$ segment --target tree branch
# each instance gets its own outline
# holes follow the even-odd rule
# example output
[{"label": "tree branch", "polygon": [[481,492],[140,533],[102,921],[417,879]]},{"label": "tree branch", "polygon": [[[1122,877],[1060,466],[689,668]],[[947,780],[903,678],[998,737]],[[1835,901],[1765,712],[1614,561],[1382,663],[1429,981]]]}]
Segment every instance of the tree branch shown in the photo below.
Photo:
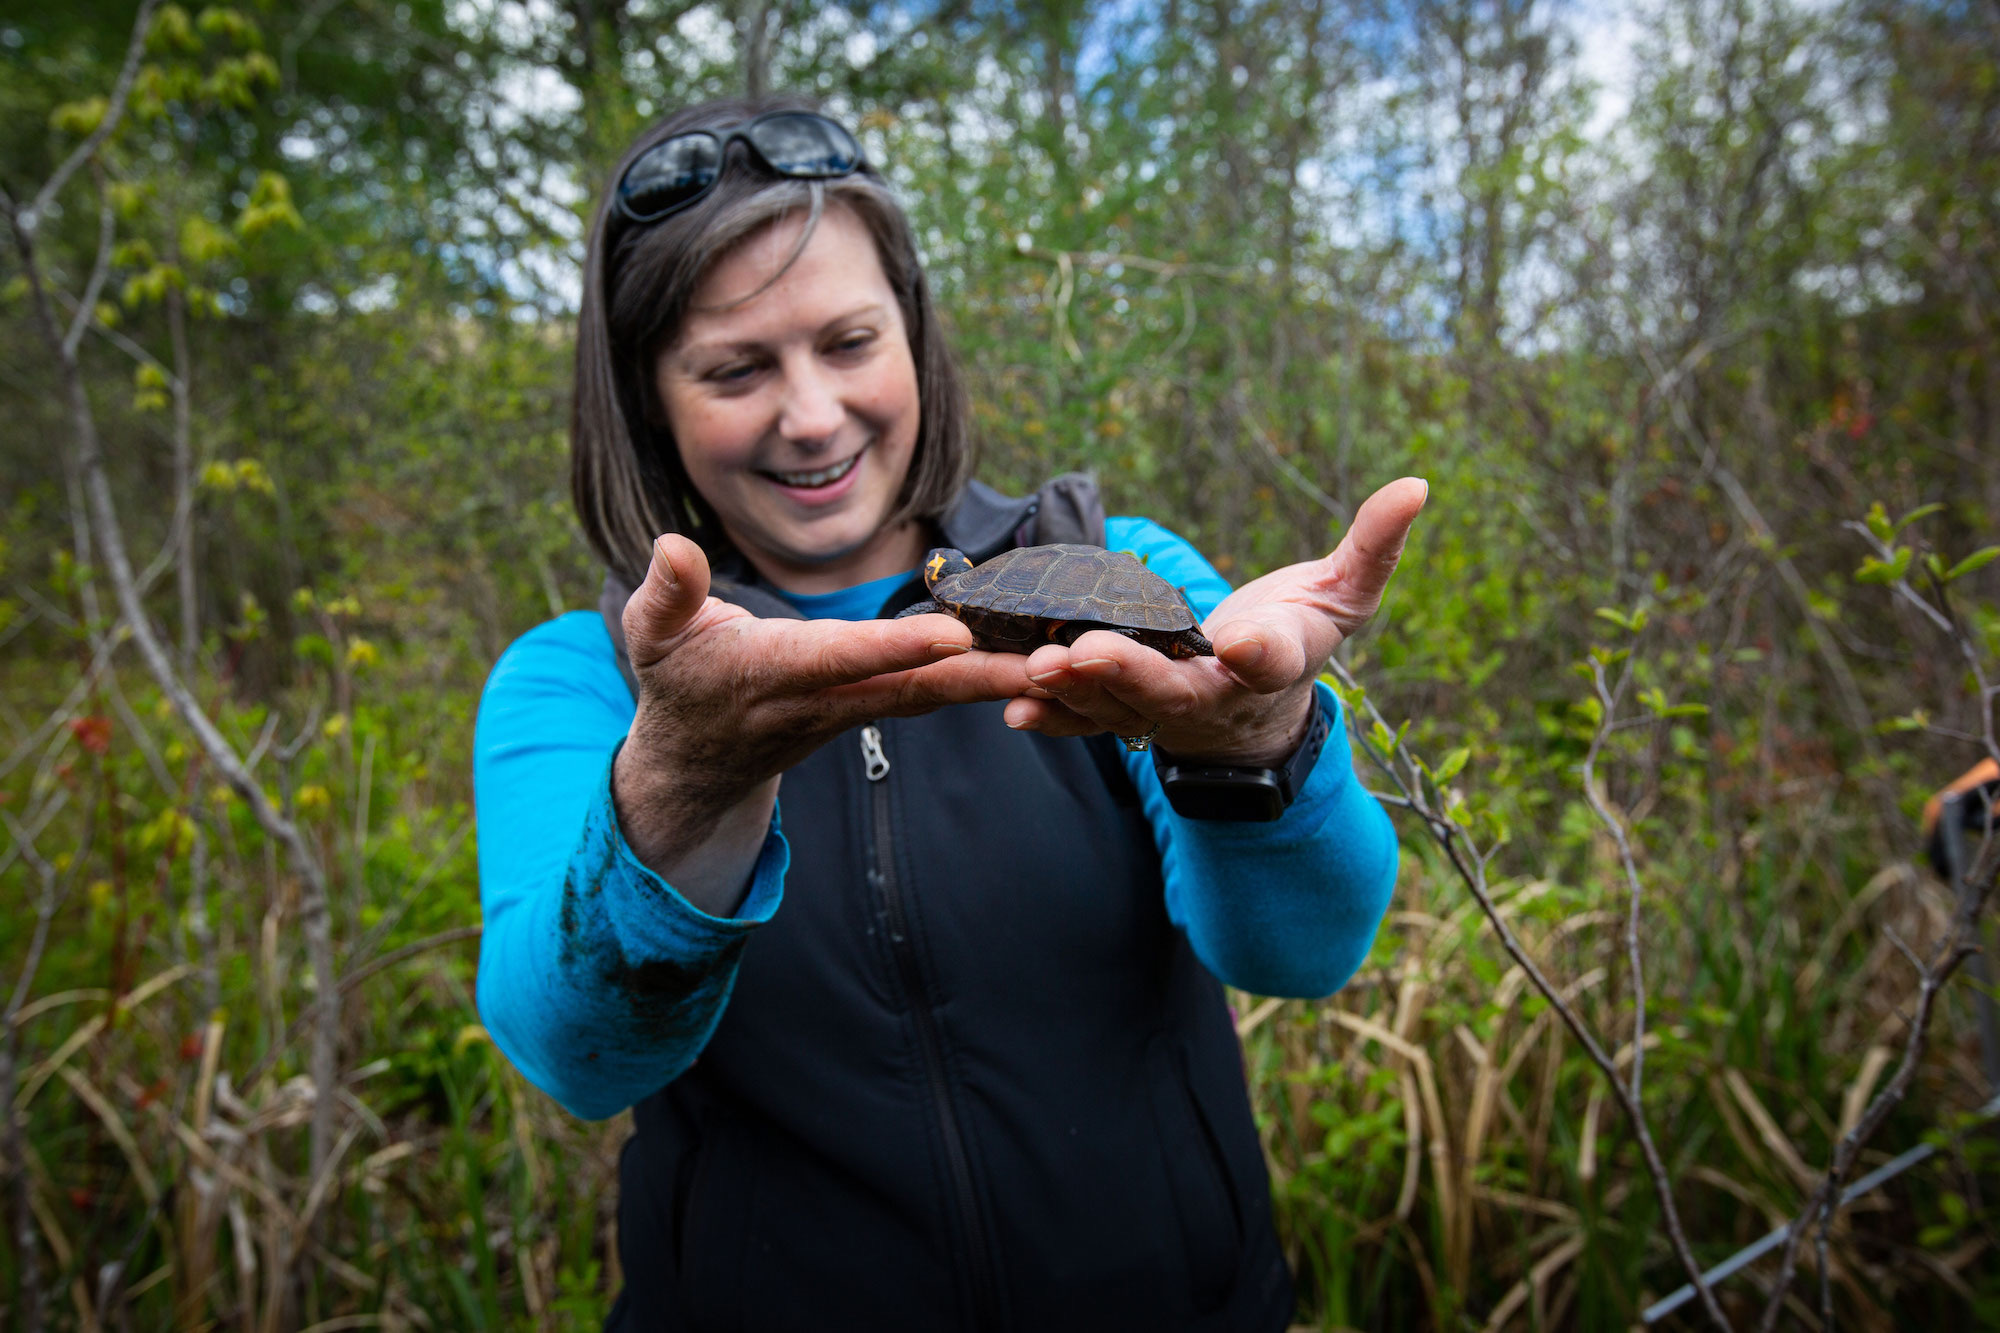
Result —
[{"label": "tree branch", "polygon": [[1631,675],[1629,663],[1616,688],[1607,684],[1603,663],[1594,658],[1590,662],[1593,684],[1601,709],[1598,726],[1581,768],[1586,799],[1597,817],[1613,837],[1627,882],[1628,902],[1626,941],[1634,1007],[1630,1088],[1633,1101],[1643,1105],[1642,1088],[1646,1027],[1646,993],[1639,939],[1640,916],[1643,891],[1629,837],[1623,821],[1614,815],[1598,784],[1594,766],[1614,726],[1615,702]]},{"label": "tree branch", "polygon": [[[1487,856],[1481,854],[1462,825],[1425,792],[1425,774],[1406,746],[1399,742],[1384,756],[1361,729],[1359,717],[1350,716],[1353,731],[1378,767],[1395,783],[1408,808],[1420,818],[1476,901],[1509,957],[1519,966],[1610,1085],[1612,1093],[1631,1124],[1661,1208],[1670,1243],[1685,1274],[1695,1288],[1710,1322],[1724,1333],[1734,1333],[1715,1298],[1691,1249],[1673,1197],[1672,1184],[1633,1089],[1620,1077],[1615,1061],[1607,1054],[1568,1001],[1527,952],[1492,898],[1486,879]],[[1371,700],[1367,700],[1347,668],[1336,660],[1329,667],[1373,721],[1395,735]]]},{"label": "tree branch", "polygon": [[115,216],[108,193],[103,188],[102,172],[97,170],[100,199],[98,246],[92,270],[63,341],[66,356],[74,357],[87,327],[94,317],[95,306],[110,268],[115,232]]},{"label": "tree branch", "polygon": [[[1887,937],[1919,973],[1919,991],[1899,1063],[1893,1075],[1838,1144],[1822,1181],[1793,1223],[1785,1242],[1776,1278],[1758,1326],[1761,1333],[1772,1333],[1795,1276],[1799,1251],[1808,1232],[1813,1232],[1819,1269],[1821,1316],[1826,1333],[1833,1329],[1827,1251],[1831,1224],[1843,1201],[1843,1188],[1865,1147],[1911,1088],[1925,1051],[1938,996],[1958,967],[1979,951],[1979,928],[1986,906],[2000,878],[2000,833],[1990,807],[1979,852],[1954,889],[1960,897],[1947,933],[1928,957],[1921,957],[1892,930]],[[1892,594],[1916,607],[1930,623],[1946,631],[1972,674],[1981,712],[1982,738],[1990,756],[2000,759],[2000,746],[1995,746],[1994,695],[1979,644],[1953,610],[1943,581],[1932,577],[1935,605],[1904,578],[1892,580]],[[1885,560],[1893,557],[1893,547],[1862,525],[1853,525]]]},{"label": "tree branch", "polygon": [[260,785],[184,683],[150,622],[124,543],[95,422],[76,358],[65,344],[49,300],[32,234],[16,212],[9,221],[43,339],[57,361],[73,437],[72,463],[79,475],[95,539],[126,623],[149,673],[225,781],[248,806],[266,835],[284,848],[302,882],[300,919],[319,997],[319,1018],[310,1065],[316,1092],[310,1136],[310,1167],[316,1176],[330,1149],[336,1099],[339,1010],[325,875],[299,828],[269,803]]},{"label": "tree branch", "polygon": [[15,228],[31,241],[48,209],[76,171],[92,158],[115,130],[122,119],[141,60],[152,17],[160,0],[142,0],[136,15],[123,62],[100,122],[69,154],[25,207],[15,208],[0,200],[0,211],[6,212]]}]

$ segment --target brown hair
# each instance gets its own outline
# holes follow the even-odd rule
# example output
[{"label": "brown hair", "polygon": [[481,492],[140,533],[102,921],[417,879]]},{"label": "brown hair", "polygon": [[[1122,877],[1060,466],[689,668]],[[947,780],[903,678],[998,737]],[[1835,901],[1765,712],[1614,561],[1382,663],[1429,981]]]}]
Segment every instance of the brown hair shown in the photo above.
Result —
[{"label": "brown hair", "polygon": [[579,319],[571,448],[571,496],[587,541],[610,568],[635,584],[643,578],[656,536],[672,530],[695,540],[712,558],[729,547],[713,511],[689,480],[657,397],[653,360],[677,336],[695,290],[711,265],[768,224],[797,210],[808,212],[800,250],[830,201],[851,209],[873,238],[885,276],[898,299],[916,371],[922,413],[913,458],[889,525],[911,518],[935,519],[949,507],[972,473],[973,453],[965,394],[936,313],[907,218],[873,166],[826,182],[777,177],[736,143],[714,188],[691,207],[650,224],[632,222],[615,207],[615,185],[638,156],[665,139],[699,129],[719,131],[771,110],[816,110],[799,97],[715,100],[684,109],[641,134],[614,169],[591,223]]}]

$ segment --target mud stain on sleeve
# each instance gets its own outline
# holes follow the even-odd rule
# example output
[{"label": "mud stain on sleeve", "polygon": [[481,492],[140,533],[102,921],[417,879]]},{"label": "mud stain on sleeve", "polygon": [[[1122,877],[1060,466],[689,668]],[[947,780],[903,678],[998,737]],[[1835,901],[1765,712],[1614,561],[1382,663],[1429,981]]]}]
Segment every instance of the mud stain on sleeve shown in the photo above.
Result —
[{"label": "mud stain on sleeve", "polygon": [[[564,970],[614,1001],[605,1008],[614,1025],[613,1037],[627,1036],[635,1050],[682,1049],[691,1060],[720,1018],[745,941],[742,935],[716,940],[690,919],[683,939],[665,941],[670,953],[636,959],[626,956],[603,900],[603,886],[610,876],[634,873],[621,861],[617,834],[593,821],[572,860],[562,888],[558,914],[558,955]],[[658,904],[671,935],[679,933],[672,903]]]}]

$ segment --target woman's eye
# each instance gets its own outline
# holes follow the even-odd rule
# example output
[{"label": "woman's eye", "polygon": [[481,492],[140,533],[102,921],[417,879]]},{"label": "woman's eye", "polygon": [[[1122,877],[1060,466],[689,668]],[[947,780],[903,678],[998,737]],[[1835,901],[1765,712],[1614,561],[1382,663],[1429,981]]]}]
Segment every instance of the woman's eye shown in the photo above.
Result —
[{"label": "woman's eye", "polygon": [[753,363],[745,361],[728,363],[708,371],[704,377],[708,382],[724,385],[740,384],[750,379],[759,368]]},{"label": "woman's eye", "polygon": [[832,350],[837,353],[855,353],[867,349],[875,340],[875,334],[868,330],[859,330],[842,335],[832,343]]}]

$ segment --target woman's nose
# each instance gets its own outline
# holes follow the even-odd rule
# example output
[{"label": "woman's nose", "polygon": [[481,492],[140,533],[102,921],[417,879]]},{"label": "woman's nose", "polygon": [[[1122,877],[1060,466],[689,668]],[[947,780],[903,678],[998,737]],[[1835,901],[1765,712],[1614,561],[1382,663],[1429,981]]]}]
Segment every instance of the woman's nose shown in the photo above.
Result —
[{"label": "woman's nose", "polygon": [[779,434],[786,440],[804,445],[825,442],[836,434],[845,417],[835,379],[821,367],[810,363],[788,367],[786,377],[786,395],[778,423]]}]

